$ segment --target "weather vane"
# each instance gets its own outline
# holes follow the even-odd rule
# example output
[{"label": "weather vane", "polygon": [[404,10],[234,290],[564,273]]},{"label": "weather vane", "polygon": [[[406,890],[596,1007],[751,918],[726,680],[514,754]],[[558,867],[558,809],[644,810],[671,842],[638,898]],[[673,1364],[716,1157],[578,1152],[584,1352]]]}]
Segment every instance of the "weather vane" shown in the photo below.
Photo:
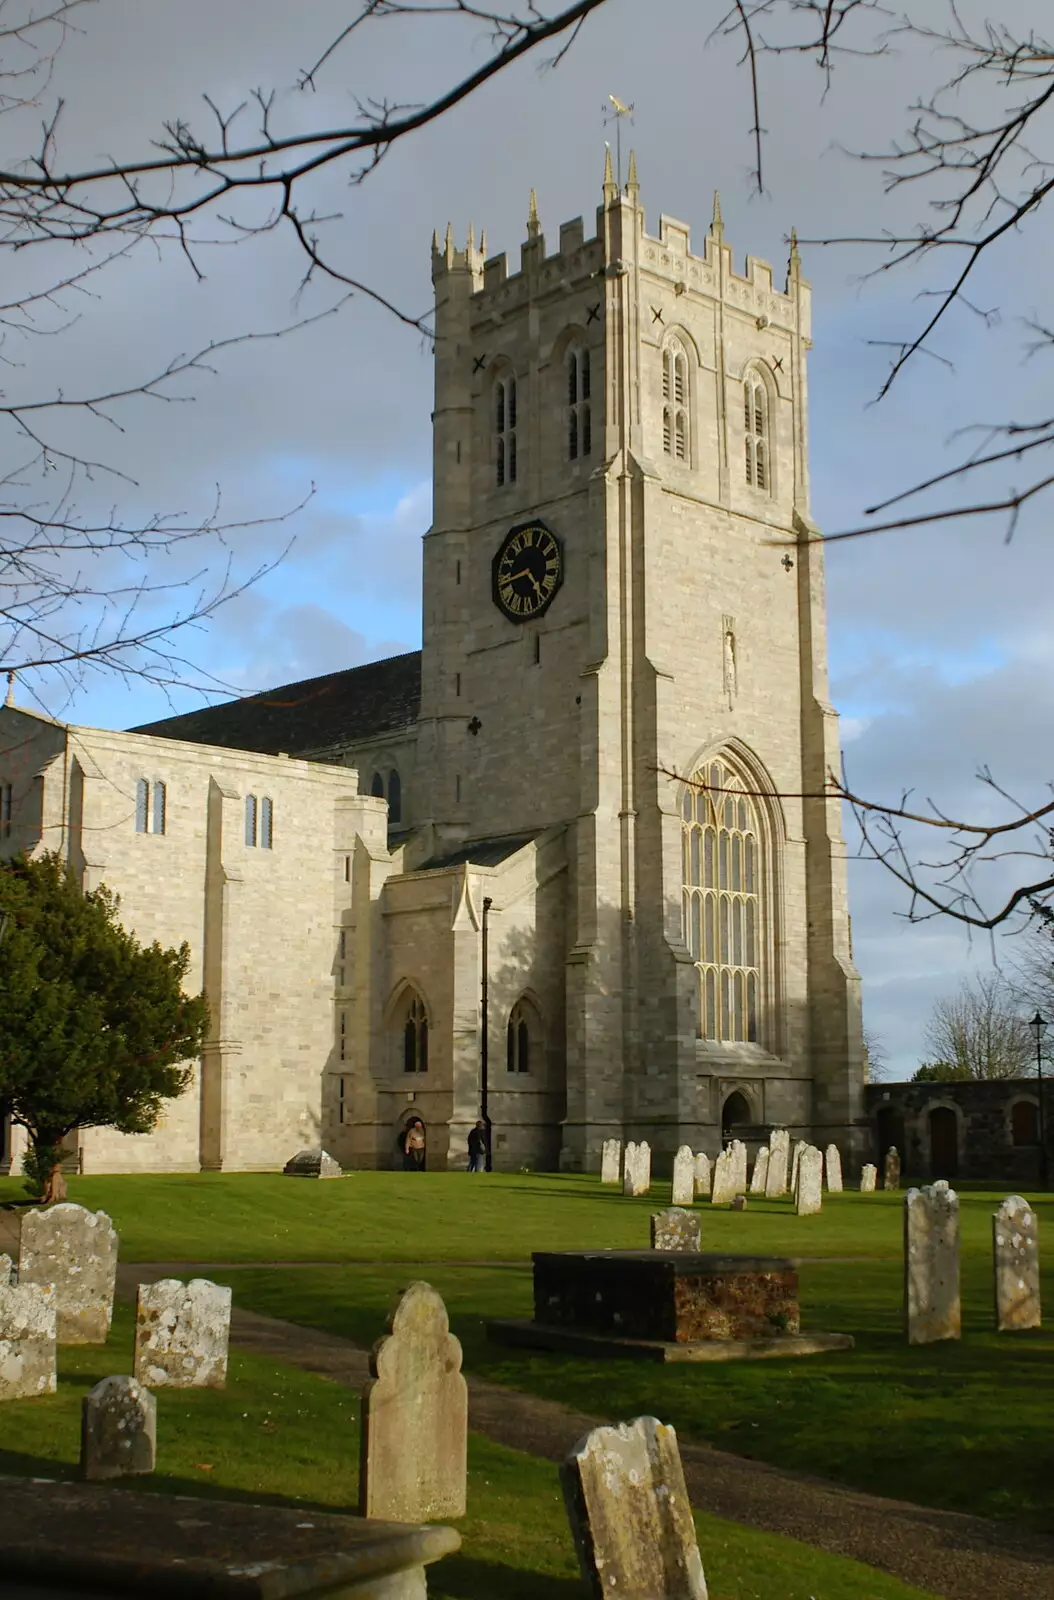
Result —
[{"label": "weather vane", "polygon": [[616,161],[617,183],[620,191],[622,187],[621,160],[621,123],[627,118],[633,121],[634,103],[625,104],[613,94],[608,94],[608,104],[602,107],[605,125],[614,120],[616,128]]}]

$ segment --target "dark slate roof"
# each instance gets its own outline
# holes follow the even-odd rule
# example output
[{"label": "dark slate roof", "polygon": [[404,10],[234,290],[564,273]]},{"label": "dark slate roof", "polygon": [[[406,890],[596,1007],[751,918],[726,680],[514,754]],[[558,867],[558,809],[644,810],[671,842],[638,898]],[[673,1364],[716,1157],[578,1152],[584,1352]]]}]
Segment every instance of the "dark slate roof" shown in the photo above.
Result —
[{"label": "dark slate roof", "polygon": [[467,863],[477,866],[497,866],[537,837],[537,832],[499,839],[490,839],[463,846],[447,854],[436,856],[421,864],[415,871],[425,871],[451,867]]},{"label": "dark slate roof", "polygon": [[292,683],[255,695],[134,727],[128,732],[269,754],[282,752],[291,755],[319,752],[415,724],[420,709],[421,651],[416,651],[308,680]]}]

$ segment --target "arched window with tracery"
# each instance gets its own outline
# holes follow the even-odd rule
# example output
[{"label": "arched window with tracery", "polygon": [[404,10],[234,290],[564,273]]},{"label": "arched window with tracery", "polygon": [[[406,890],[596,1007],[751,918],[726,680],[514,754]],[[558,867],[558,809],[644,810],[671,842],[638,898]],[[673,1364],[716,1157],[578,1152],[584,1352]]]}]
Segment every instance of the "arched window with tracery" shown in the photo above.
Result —
[{"label": "arched window with tracery", "polygon": [[567,354],[567,388],[568,449],[569,459],[574,460],[591,454],[590,352],[581,345],[575,344],[570,347]]},{"label": "arched window with tracery", "polygon": [[494,417],[496,482],[499,487],[517,481],[517,444],[516,440],[517,412],[516,380],[514,375],[507,373],[496,380],[494,387]]},{"label": "arched window with tracery", "polygon": [[537,1024],[532,1012],[525,1002],[520,1001],[512,1008],[507,1025],[507,1070],[511,1073],[526,1073],[531,1070],[534,1048],[537,1043]]},{"label": "arched window with tracery", "polygon": [[416,991],[411,991],[404,1005],[402,1013],[403,1019],[402,1033],[403,1037],[403,1068],[406,1073],[425,1073],[428,1069],[428,1023],[427,1012],[423,1001]]},{"label": "arched window with tracery", "polygon": [[385,798],[385,793],[384,780],[380,771],[375,771],[371,777],[370,792],[371,797],[381,798]]},{"label": "arched window with tracery", "polygon": [[663,349],[662,387],[663,405],[663,453],[687,463],[690,459],[689,410],[689,386],[687,357],[682,346],[675,340],[669,340]]},{"label": "arched window with tracery", "polygon": [[699,971],[701,1037],[716,1041],[758,1042],[761,1034],[760,1020],[763,936],[761,828],[755,804],[737,775],[723,761],[715,760],[696,772],[682,799],[683,891],[684,937]]},{"label": "arched window with tracery", "polygon": [[747,484],[767,492],[771,487],[770,438],[768,397],[763,379],[757,371],[748,371],[744,384],[745,472]]}]

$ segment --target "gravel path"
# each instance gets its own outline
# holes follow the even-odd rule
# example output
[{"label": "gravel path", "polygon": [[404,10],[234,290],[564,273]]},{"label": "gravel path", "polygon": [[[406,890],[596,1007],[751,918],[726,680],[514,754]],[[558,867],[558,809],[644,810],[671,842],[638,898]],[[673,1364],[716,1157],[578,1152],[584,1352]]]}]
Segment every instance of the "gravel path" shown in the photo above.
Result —
[{"label": "gravel path", "polygon": [[[861,1561],[948,1600],[1054,1600],[1054,1539],[1008,1524],[872,1496],[720,1451],[682,1437],[680,1443],[690,1501],[697,1509],[746,1525],[791,1537],[828,1552]],[[561,1461],[575,1441],[599,1423],[618,1419],[590,1417],[554,1403],[469,1377],[470,1426],[491,1440],[553,1462]],[[357,1391],[368,1375],[368,1352],[340,1337],[235,1307],[231,1335],[236,1347],[325,1376]],[[124,1264],[119,1270],[119,1290],[130,1295],[136,1282],[167,1275],[189,1276],[204,1271],[204,1263]]]}]

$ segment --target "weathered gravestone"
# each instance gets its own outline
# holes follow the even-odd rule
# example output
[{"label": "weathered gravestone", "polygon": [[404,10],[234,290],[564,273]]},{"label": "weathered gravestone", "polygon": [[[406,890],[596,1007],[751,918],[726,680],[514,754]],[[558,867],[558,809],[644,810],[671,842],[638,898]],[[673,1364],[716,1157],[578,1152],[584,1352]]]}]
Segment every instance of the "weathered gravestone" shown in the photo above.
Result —
[{"label": "weathered gravestone", "polygon": [[999,1332],[1041,1327],[1041,1310],[1037,1223],[1036,1213],[1025,1199],[1015,1195],[1005,1198],[993,1215],[994,1286],[996,1327]]},{"label": "weathered gravestone", "polygon": [[689,1145],[682,1145],[677,1151],[674,1159],[673,1170],[671,1204],[676,1207],[692,1205],[695,1194],[695,1157]]},{"label": "weathered gravestone", "polygon": [[765,1195],[769,1160],[769,1152],[767,1147],[763,1146],[759,1150],[756,1157],[750,1183],[749,1192],[753,1195]]},{"label": "weathered gravestone", "polygon": [[674,1429],[646,1416],[624,1425],[596,1428],[577,1443],[560,1469],[567,1511],[585,1584],[595,1600],[610,1596],[625,1600],[707,1600],[707,1589]]},{"label": "weathered gravestone", "polygon": [[133,1372],[136,1380],[149,1387],[222,1387],[226,1384],[232,1296],[231,1288],[196,1278],[188,1283],[165,1278],[153,1284],[138,1286]]},{"label": "weathered gravestone", "polygon": [[601,1184],[618,1184],[620,1180],[621,1150],[621,1141],[617,1139],[608,1139],[602,1143]]},{"label": "weathered gravestone", "polygon": [[748,1186],[748,1155],[745,1143],[739,1140],[733,1140],[729,1148],[732,1158],[732,1169],[735,1189],[735,1193],[746,1193]]},{"label": "weathered gravestone", "polygon": [[11,1257],[6,1254],[0,1254],[0,1287],[5,1287],[16,1282],[16,1274],[14,1264]]},{"label": "weathered gravestone", "polygon": [[860,1193],[872,1193],[876,1191],[877,1175],[877,1169],[875,1165],[870,1163],[862,1165],[860,1179]]},{"label": "weathered gravestone", "polygon": [[695,1155],[694,1170],[694,1190],[696,1199],[709,1195],[711,1184],[711,1170],[709,1158],[704,1152],[700,1152]]},{"label": "weathered gravestone", "polygon": [[404,1290],[388,1322],[388,1334],[375,1344],[370,1363],[372,1377],[363,1392],[360,1473],[360,1514],[366,1517],[412,1522],[464,1516],[466,1508],[468,1398],[460,1343],[450,1332],[446,1308],[439,1294],[429,1284],[417,1281]]},{"label": "weathered gravestone", "polygon": [[0,1282],[0,1401],[35,1397],[56,1391],[56,1294],[53,1285],[15,1284]]},{"label": "weathered gravestone", "polygon": [[832,1193],[843,1193],[843,1186],[842,1169],[840,1153],[837,1146],[833,1143],[828,1145],[825,1154],[826,1178],[828,1191]]},{"label": "weathered gravestone", "polygon": [[636,1143],[630,1140],[625,1147],[623,1161],[623,1194],[630,1196],[640,1196],[648,1193],[650,1185],[651,1151],[647,1142]]},{"label": "weathered gravestone", "polygon": [[731,1201],[731,1209],[735,1211],[743,1211],[747,1209],[748,1205],[748,1201],[746,1196],[742,1194],[736,1194]]},{"label": "weathered gravestone", "polygon": [[807,1141],[797,1140],[794,1144],[791,1156],[789,1183],[789,1191],[792,1196],[796,1196],[797,1192],[799,1165],[802,1152],[808,1147]]},{"label": "weathered gravestone", "polygon": [[325,1151],[320,1149],[305,1149],[296,1153],[285,1165],[283,1169],[284,1175],[318,1179],[338,1178],[342,1176],[342,1169],[339,1163]]},{"label": "weathered gravestone", "polygon": [[108,1215],[101,1211],[93,1213],[76,1204],[64,1203],[42,1210],[32,1210],[22,1219],[18,1275],[20,1284],[55,1285],[57,1316],[57,1342],[61,1345],[106,1343],[112,1318],[119,1240]]},{"label": "weathered gravestone", "polygon": [[711,1196],[711,1202],[715,1205],[730,1203],[737,1192],[735,1181],[734,1156],[730,1147],[721,1152],[714,1163]]},{"label": "weathered gravestone", "polygon": [[95,1385],[82,1402],[81,1474],[86,1480],[95,1481],[152,1473],[156,1462],[156,1399],[135,1377],[109,1376]]},{"label": "weathered gravestone", "polygon": [[887,1150],[884,1161],[883,1186],[885,1190],[898,1190],[901,1176],[901,1165],[900,1156],[897,1149],[894,1145]]},{"label": "weathered gravestone", "polygon": [[961,1325],[959,1278],[959,1198],[944,1179],[930,1186],[909,1189],[905,1197],[904,1217],[905,1319],[908,1344],[913,1345],[959,1338]]},{"label": "weathered gravestone", "polygon": [[769,1161],[765,1192],[768,1199],[785,1195],[787,1188],[788,1163],[789,1155],[789,1134],[786,1129],[772,1129],[769,1140]]},{"label": "weathered gravestone", "polygon": [[698,1213],[674,1207],[651,1215],[651,1248],[658,1250],[699,1252],[701,1247],[701,1225]]},{"label": "weathered gravestone", "polygon": [[819,1149],[810,1145],[804,1145],[799,1156],[795,1199],[796,1213],[801,1216],[818,1214],[822,1208],[823,1154]]}]

